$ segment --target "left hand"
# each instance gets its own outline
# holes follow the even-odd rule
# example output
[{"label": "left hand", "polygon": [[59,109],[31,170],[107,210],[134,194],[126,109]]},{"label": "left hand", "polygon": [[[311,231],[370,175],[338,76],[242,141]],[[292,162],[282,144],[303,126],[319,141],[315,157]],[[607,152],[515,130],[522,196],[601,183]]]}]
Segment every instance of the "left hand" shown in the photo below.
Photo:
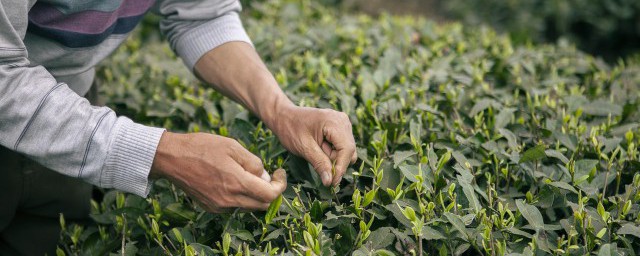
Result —
[{"label": "left hand", "polygon": [[329,109],[321,109],[289,105],[278,110],[277,117],[271,124],[267,124],[277,136],[285,148],[295,154],[304,158],[311,163],[322,179],[324,186],[336,185],[340,182],[349,164],[353,164],[357,159],[356,146],[352,131],[352,126],[348,116],[344,113]]}]

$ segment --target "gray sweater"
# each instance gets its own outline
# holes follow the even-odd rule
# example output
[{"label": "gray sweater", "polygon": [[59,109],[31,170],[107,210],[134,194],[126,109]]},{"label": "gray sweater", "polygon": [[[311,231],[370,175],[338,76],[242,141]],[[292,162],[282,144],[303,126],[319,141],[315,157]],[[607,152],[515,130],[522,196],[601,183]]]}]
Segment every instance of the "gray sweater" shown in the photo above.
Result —
[{"label": "gray sweater", "polygon": [[250,42],[239,19],[240,3],[230,0],[159,0],[155,2],[151,0],[32,0],[26,1],[0,0],[0,145],[21,153],[49,168],[66,175],[77,177],[100,187],[117,189],[143,196],[148,195],[149,185],[148,176],[163,129],[140,125],[125,117],[119,117],[109,108],[92,106],[82,97],[89,89],[94,77],[94,66],[120,45],[146,12],[150,10],[162,16],[161,29],[173,49],[191,70],[199,58],[208,51],[226,42],[235,41]]}]

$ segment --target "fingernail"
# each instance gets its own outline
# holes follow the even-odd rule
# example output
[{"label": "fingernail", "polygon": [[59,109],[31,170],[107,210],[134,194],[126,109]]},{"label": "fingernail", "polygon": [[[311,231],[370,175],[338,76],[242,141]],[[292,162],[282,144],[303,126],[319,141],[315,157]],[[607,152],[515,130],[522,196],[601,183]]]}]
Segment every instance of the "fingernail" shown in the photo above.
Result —
[{"label": "fingernail", "polygon": [[270,176],[266,170],[263,170],[263,172],[261,176],[262,179],[268,182],[272,181],[271,180],[271,177]]},{"label": "fingernail", "polygon": [[326,172],[323,172],[322,175],[322,179],[324,184],[331,184],[331,179],[330,175]]}]

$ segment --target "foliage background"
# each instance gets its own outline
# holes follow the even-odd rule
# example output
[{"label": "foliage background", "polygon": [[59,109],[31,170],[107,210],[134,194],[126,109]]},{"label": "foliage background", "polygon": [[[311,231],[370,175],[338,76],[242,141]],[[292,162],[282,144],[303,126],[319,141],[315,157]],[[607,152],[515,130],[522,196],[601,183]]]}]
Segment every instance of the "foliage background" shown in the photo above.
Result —
[{"label": "foliage background", "polygon": [[452,18],[461,20],[468,24],[487,24],[499,30],[510,33],[513,40],[521,42],[555,42],[561,38],[574,42],[582,50],[599,55],[611,60],[637,53],[640,48],[640,1],[630,0],[602,0],[594,1],[578,0],[556,1],[532,0],[493,0],[477,1],[454,0],[450,1],[442,1],[442,5]]},{"label": "foliage background", "polygon": [[441,25],[412,17],[351,15],[312,1],[298,0],[255,2],[244,13],[244,22],[255,46],[287,94],[299,105],[339,109],[351,116],[360,158],[337,189],[324,188],[312,168],[303,160],[288,154],[262,124],[238,105],[200,84],[178,61],[154,29],[144,27],[100,67],[98,78],[103,85],[103,95],[117,112],[144,123],[178,131],[202,131],[235,137],[263,160],[268,171],[283,166],[289,173],[289,186],[280,203],[266,213],[209,214],[201,211],[197,205],[167,181],[157,180],[148,199],[107,190],[101,199],[93,202],[94,227],[62,222],[60,255],[92,254],[159,255],[269,254],[366,255],[490,255],[587,254],[610,255],[639,253],[640,232],[639,115],[640,66],[632,61],[609,64],[577,50],[573,45],[520,45],[486,27],[467,27],[457,23]]},{"label": "foliage background", "polygon": [[[395,14],[408,14],[425,17],[441,22],[455,21],[471,26],[487,25],[502,33],[509,34],[513,42],[517,44],[555,42],[559,40],[567,40],[576,45],[579,49],[604,58],[610,62],[636,54],[640,48],[640,2],[633,0],[576,0],[556,1],[534,0],[487,0],[483,1],[471,0],[397,0],[393,1],[377,0],[321,0],[321,2],[345,9],[360,11],[372,14],[388,12]],[[244,1],[247,7],[255,1]]]}]

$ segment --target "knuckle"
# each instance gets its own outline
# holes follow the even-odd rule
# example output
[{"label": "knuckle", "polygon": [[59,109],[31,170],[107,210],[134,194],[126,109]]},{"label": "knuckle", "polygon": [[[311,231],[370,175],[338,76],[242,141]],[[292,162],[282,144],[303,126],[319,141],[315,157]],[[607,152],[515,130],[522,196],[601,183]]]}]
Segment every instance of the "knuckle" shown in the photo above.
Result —
[{"label": "knuckle", "polygon": [[258,157],[252,154],[251,161],[251,167],[254,168],[256,169],[254,170],[261,170],[263,169],[263,165],[262,160]]},{"label": "knuckle", "polygon": [[309,144],[311,143],[300,143],[298,147],[303,155],[311,155],[312,151],[313,153],[312,146]]},{"label": "knuckle", "polygon": [[337,130],[336,128],[336,124],[333,122],[329,122],[327,126],[324,127],[324,133],[328,135],[331,134],[336,134]]},{"label": "knuckle", "polygon": [[265,193],[265,199],[270,202],[274,200],[278,197],[278,194],[277,193],[273,191],[270,191]]},{"label": "knuckle", "polygon": [[239,143],[235,140],[231,138],[227,137],[225,137],[221,136],[220,139],[221,143],[222,143],[229,147],[234,147],[239,146]]},{"label": "knuckle", "polygon": [[234,200],[234,198],[230,196],[227,197],[226,196],[223,202],[225,207],[226,208],[233,207],[237,206],[236,200]]},{"label": "knuckle", "polygon": [[226,208],[231,207],[230,201],[228,200],[224,197],[220,197],[214,200],[214,204],[219,208]]},{"label": "knuckle", "polygon": [[314,168],[314,169],[318,170],[322,170],[323,168],[323,161],[319,160],[315,159],[317,160],[312,160],[311,163]]},{"label": "knuckle", "polygon": [[[230,193],[231,195],[241,193],[247,191],[248,187],[247,187],[245,179],[241,179],[239,176],[238,179],[233,184],[233,186],[231,186]],[[238,175],[237,173],[236,176]]]}]

